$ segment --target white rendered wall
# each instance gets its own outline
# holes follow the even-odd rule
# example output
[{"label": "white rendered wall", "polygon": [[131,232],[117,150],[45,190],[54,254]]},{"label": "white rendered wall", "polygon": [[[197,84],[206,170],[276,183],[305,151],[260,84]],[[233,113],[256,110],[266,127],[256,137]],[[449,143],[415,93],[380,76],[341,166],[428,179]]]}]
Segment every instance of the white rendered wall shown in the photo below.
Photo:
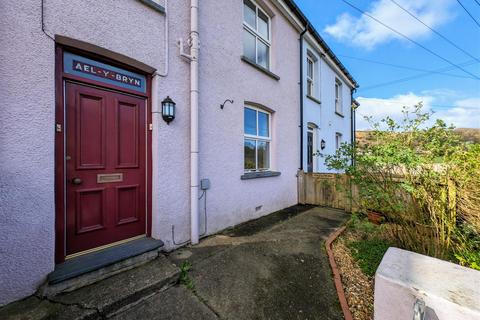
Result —
[{"label": "white rendered wall", "polygon": [[[272,71],[282,78],[275,80],[242,61],[243,2],[236,0],[201,0],[199,10],[200,45],[199,78],[199,124],[200,138],[199,145],[200,179],[207,178],[211,180],[211,189],[207,191],[207,211],[208,219],[207,235],[228,227],[275,211],[297,203],[296,174],[299,164],[299,119],[298,108],[299,104],[298,85],[299,78],[298,33],[287,23],[285,18],[270,3],[266,6],[275,13],[272,22]],[[154,189],[153,236],[163,240],[168,251],[190,238],[189,187],[189,62],[180,57],[174,41],[181,37],[187,40],[189,23],[189,1],[169,1],[169,15],[172,19],[170,31],[170,75],[160,83],[159,99],[169,95],[177,104],[177,118],[167,126],[159,115],[154,115],[154,163],[157,167],[154,178]],[[245,101],[255,102],[274,110],[272,130],[272,170],[280,171],[282,176],[248,180],[239,179],[244,172],[243,129],[243,107]],[[200,201],[200,233],[205,232],[205,197]],[[227,103],[222,111],[219,106],[227,99],[234,99],[234,104]],[[172,239],[172,226],[176,228]]]},{"label": "white rendered wall", "polygon": [[[272,41],[271,62],[271,71],[279,76],[281,80],[276,80],[249,65],[240,59],[243,53],[243,1],[233,0],[201,0],[200,5],[200,116],[199,120],[200,132],[200,178],[208,178],[211,182],[211,189],[207,191],[208,234],[225,228],[281,209],[297,203],[297,186],[296,173],[299,166],[299,52],[298,33],[269,1],[264,1],[273,14],[271,32]],[[255,102],[273,110],[272,120],[271,169],[281,172],[281,176],[248,180],[239,179],[244,173],[244,123],[243,118],[245,101]],[[175,216],[175,225],[180,226],[188,226],[188,216]],[[200,200],[201,224],[201,233],[204,229],[204,203]],[[228,98],[234,100],[233,104],[227,103],[222,111],[219,106]],[[178,235],[185,240],[189,232],[183,232]]]},{"label": "white rendered wall", "polygon": [[[207,192],[208,234],[297,203],[296,172],[299,166],[299,96],[298,92],[299,72],[298,33],[272,5],[267,5],[274,14],[272,21],[272,69],[281,79],[277,81],[239,60],[242,54],[243,4],[238,0],[201,0],[200,8],[200,178],[210,178],[212,188]],[[54,42],[42,33],[40,1],[0,1],[0,77],[5,80],[0,87],[2,106],[0,110],[0,240],[0,305],[32,294],[54,268],[55,238],[54,172],[55,76]],[[189,155],[190,149],[189,62],[178,56],[177,38],[188,39],[190,0],[169,0],[170,36],[169,77],[159,79],[159,102],[169,95],[177,104],[176,119],[168,126],[157,113],[153,115],[153,189],[152,236],[163,240],[168,250],[175,248],[170,231],[174,224],[176,242],[189,240]],[[91,43],[137,60],[163,72],[164,64],[164,15],[136,1],[45,0],[45,28],[50,35],[60,35]],[[272,169],[281,172],[281,176],[249,180],[239,179],[243,172],[243,101],[255,102],[274,110],[272,132]],[[227,98],[235,100],[221,111],[219,106]],[[205,227],[202,213],[200,233]]]},{"label": "white rendered wall", "polygon": [[[304,125],[303,136],[303,169],[307,172],[307,137],[308,123],[313,123],[318,126],[316,144],[314,151],[318,150],[321,155],[314,157],[314,172],[329,172],[325,164],[325,159],[326,155],[334,154],[336,150],[335,143],[335,137],[337,132],[342,134],[342,140],[347,143],[351,143],[351,87],[339,76],[335,72],[325,61],[315,49],[304,39],[304,57],[303,61],[304,75],[304,117],[303,121]],[[306,59],[308,51],[312,52],[315,56],[319,58],[317,63],[318,69],[317,75],[319,75],[316,82],[318,95],[316,97],[320,103],[307,97],[307,83],[306,79],[307,71],[307,63]],[[335,113],[335,80],[336,78],[342,81],[342,95],[343,117]],[[324,151],[320,149],[320,143],[322,139],[326,142]]]},{"label": "white rendered wall", "polygon": [[425,320],[469,320],[480,319],[480,272],[475,270],[437,259],[396,248],[389,248],[382,260],[375,276],[375,289],[374,316],[375,320],[409,320],[413,319],[415,301],[419,299],[425,303]]}]

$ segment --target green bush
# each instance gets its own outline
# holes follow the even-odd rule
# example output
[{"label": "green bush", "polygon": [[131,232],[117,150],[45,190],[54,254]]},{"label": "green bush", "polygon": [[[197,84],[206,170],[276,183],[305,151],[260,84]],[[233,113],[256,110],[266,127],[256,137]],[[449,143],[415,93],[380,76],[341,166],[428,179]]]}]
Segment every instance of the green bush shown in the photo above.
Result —
[{"label": "green bush", "polygon": [[347,226],[351,229],[358,233],[358,232],[364,234],[369,235],[373,235],[378,233],[378,226],[375,225],[369,222],[365,215],[364,215],[360,213],[354,213],[348,222]]},{"label": "green bush", "polygon": [[357,262],[362,271],[368,276],[373,277],[384,255],[388,249],[391,245],[387,242],[379,238],[374,237],[369,239],[355,241],[348,243],[348,246],[351,251],[353,257]]},{"label": "green bush", "polygon": [[460,239],[456,241],[462,244],[456,248],[454,255],[456,259],[461,265],[469,267],[476,270],[480,270],[480,236],[477,232],[475,228],[471,225],[464,223],[459,227],[459,231],[457,235]]},{"label": "green bush", "polygon": [[423,112],[421,102],[412,109],[404,108],[403,119],[397,121],[389,117],[376,122],[369,118],[372,128],[366,141],[360,145],[343,144],[335,155],[327,156],[326,163],[330,169],[344,171],[358,190],[351,201],[356,201],[362,212],[375,211],[383,214],[386,224],[383,231],[398,247],[447,260],[454,261],[473,268],[479,268],[480,258],[480,145],[463,141],[452,127],[447,126],[445,122],[437,120],[432,124],[430,112]]}]

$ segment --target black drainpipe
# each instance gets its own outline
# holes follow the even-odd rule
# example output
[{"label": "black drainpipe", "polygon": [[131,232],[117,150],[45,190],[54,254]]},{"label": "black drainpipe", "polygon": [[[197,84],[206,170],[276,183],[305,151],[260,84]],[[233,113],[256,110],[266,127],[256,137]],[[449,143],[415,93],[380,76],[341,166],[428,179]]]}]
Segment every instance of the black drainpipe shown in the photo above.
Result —
[{"label": "black drainpipe", "polygon": [[300,35],[300,40],[299,38],[300,46],[300,127],[300,166],[299,170],[303,170],[303,125],[304,127],[303,120],[303,103],[304,97],[303,72],[303,37],[306,32],[307,32],[309,24],[308,25],[308,21],[305,27],[305,28]]}]

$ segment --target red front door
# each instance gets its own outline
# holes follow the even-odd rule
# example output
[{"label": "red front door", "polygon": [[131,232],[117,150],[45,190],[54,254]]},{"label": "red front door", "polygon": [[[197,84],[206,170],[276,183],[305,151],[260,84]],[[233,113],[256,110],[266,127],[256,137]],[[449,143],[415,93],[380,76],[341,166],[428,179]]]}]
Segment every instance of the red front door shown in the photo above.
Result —
[{"label": "red front door", "polygon": [[115,92],[66,82],[66,153],[65,157],[66,177],[66,254],[69,255],[141,235],[146,233],[146,109],[145,99]]}]

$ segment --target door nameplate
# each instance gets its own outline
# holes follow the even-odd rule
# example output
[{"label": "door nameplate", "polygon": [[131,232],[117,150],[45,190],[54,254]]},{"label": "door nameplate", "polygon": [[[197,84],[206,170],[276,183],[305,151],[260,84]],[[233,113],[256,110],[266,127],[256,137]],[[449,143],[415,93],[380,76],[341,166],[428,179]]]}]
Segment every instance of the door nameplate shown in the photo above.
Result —
[{"label": "door nameplate", "polygon": [[146,93],[146,77],[143,75],[119,68],[68,52],[65,51],[63,61],[65,73],[112,85],[126,89],[132,90],[137,92]]},{"label": "door nameplate", "polygon": [[97,174],[97,183],[103,183],[122,182],[123,180],[123,173],[115,173],[113,174]]}]

